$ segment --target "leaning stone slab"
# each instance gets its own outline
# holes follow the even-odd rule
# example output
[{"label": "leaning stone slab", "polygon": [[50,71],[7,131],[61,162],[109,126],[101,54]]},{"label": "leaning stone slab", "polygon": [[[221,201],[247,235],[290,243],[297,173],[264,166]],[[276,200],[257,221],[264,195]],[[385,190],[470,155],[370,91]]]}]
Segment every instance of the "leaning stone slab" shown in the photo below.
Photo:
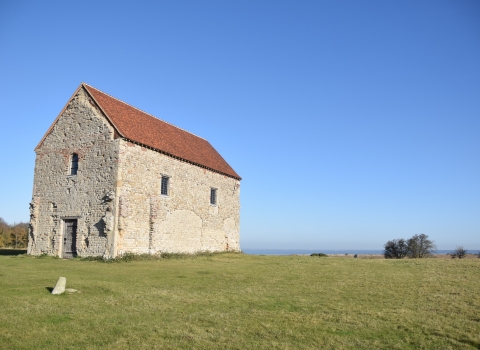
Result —
[{"label": "leaning stone slab", "polygon": [[52,292],[52,294],[56,295],[61,294],[65,292],[66,282],[66,278],[64,277],[60,277],[57,282]]}]

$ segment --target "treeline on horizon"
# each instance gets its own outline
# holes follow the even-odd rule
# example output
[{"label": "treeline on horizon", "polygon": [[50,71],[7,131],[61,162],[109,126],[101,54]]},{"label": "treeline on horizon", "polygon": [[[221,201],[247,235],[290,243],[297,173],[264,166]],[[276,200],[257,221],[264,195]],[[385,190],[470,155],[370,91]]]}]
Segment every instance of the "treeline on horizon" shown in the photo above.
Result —
[{"label": "treeline on horizon", "polygon": [[0,247],[5,248],[26,248],[28,244],[28,234],[29,224],[24,222],[16,223],[12,225],[8,224],[4,219],[0,217]]}]

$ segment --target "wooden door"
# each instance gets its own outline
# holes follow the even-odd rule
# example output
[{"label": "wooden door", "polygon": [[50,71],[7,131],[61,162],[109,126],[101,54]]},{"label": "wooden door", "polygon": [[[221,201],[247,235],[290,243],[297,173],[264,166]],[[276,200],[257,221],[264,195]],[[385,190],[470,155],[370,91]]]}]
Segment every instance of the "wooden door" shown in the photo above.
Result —
[{"label": "wooden door", "polygon": [[70,219],[64,221],[65,225],[64,226],[63,251],[63,258],[72,258],[77,255],[76,250],[76,239],[77,223],[77,219]]}]

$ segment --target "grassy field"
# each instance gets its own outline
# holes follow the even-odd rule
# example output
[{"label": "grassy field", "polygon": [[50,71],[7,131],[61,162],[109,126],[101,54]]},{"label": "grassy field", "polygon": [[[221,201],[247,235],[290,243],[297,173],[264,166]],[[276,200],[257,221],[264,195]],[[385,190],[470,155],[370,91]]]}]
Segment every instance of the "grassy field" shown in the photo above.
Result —
[{"label": "grassy field", "polygon": [[[20,256],[0,256],[0,348],[17,349],[243,349],[480,349],[480,259],[435,259],[403,260],[328,258],[301,256],[251,256],[240,254],[222,254],[190,258],[114,263]],[[53,296],[48,292],[60,276],[67,277],[67,288],[79,289],[80,293]]]}]

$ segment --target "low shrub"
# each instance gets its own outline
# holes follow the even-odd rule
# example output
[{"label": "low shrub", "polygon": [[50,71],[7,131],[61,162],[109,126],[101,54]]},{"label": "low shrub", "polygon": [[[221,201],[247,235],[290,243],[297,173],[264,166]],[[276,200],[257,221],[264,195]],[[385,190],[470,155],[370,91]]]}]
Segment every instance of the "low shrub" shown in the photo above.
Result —
[{"label": "low shrub", "polygon": [[455,251],[451,255],[452,258],[458,257],[459,259],[464,258],[467,252],[467,250],[462,247],[464,246],[458,246]]},{"label": "low shrub", "polygon": [[105,259],[104,257],[100,256],[96,256],[80,257],[78,256],[74,258],[81,261],[90,261],[107,262],[113,262],[114,259]]},{"label": "low shrub", "polygon": [[206,252],[186,253],[167,253],[167,252],[155,254],[141,253],[131,253],[129,252],[115,258],[106,258],[101,256],[93,257],[82,257],[77,259],[83,261],[94,261],[108,263],[126,262],[141,261],[153,261],[167,259],[182,259],[199,257],[204,256],[209,257],[224,254],[243,254],[240,252],[216,252],[204,251]]},{"label": "low shrub", "polygon": [[324,253],[313,253],[309,256],[327,257],[328,257],[328,255]]},{"label": "low shrub", "polygon": [[459,259],[464,258],[467,254],[467,250],[462,247],[459,247],[458,249],[457,247],[456,254]]}]

